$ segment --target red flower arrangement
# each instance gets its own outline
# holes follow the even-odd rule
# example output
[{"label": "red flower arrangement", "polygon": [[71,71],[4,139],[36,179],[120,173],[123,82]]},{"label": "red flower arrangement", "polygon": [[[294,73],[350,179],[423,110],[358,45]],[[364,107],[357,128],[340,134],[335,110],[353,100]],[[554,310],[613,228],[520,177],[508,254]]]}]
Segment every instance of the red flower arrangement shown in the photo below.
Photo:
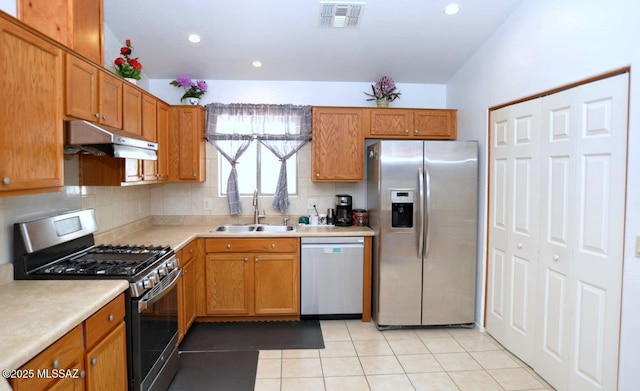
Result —
[{"label": "red flower arrangement", "polygon": [[131,45],[131,40],[127,39],[125,42],[125,46],[120,49],[120,53],[121,57],[117,57],[114,61],[114,66],[115,72],[119,75],[124,78],[130,78],[138,80],[142,79],[141,78],[141,74],[142,64],[138,60],[138,58],[132,58],[133,47]]}]

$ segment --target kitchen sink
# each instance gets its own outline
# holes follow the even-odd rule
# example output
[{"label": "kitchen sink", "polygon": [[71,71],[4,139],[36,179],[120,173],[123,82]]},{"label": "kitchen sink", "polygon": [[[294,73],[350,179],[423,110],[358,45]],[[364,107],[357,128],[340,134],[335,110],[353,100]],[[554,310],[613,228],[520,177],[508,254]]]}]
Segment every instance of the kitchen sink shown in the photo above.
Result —
[{"label": "kitchen sink", "polygon": [[290,225],[260,225],[256,227],[255,231],[258,232],[287,232],[294,231],[296,230],[294,226]]},{"label": "kitchen sink", "polygon": [[296,231],[295,226],[291,225],[277,225],[257,224],[259,225],[251,224],[242,225],[240,224],[229,224],[227,225],[223,224],[215,227],[212,231],[213,232],[245,233],[266,232],[291,232]]},{"label": "kitchen sink", "polygon": [[252,232],[256,229],[256,225],[218,225],[220,226],[216,226],[213,230],[215,232],[239,232],[237,233],[246,232]]}]

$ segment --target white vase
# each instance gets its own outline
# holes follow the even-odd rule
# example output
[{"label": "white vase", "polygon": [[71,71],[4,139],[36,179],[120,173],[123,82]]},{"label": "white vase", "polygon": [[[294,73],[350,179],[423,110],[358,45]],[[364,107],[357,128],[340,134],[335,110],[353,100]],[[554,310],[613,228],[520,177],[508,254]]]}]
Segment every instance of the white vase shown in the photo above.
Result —
[{"label": "white vase", "polygon": [[187,105],[198,105],[200,100],[199,98],[192,97],[189,97],[182,99],[182,102]]},{"label": "white vase", "polygon": [[131,78],[123,78],[126,80],[131,83],[135,85],[137,85],[137,79]]}]

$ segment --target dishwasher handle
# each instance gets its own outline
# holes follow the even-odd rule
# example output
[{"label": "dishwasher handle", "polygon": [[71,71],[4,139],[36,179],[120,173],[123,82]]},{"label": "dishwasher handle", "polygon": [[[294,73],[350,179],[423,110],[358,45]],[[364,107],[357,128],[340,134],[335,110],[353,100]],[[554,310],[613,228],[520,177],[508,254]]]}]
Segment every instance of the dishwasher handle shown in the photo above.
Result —
[{"label": "dishwasher handle", "polygon": [[321,244],[315,243],[317,244],[303,244],[301,245],[301,249],[324,248],[363,248],[365,244],[361,243],[329,243]]}]

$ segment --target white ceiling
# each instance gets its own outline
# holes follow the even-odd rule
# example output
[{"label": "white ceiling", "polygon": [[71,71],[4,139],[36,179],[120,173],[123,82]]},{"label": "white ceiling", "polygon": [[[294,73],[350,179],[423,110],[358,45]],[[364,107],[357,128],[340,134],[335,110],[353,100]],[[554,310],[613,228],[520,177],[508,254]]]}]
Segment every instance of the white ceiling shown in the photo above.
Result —
[{"label": "white ceiling", "polygon": [[[274,80],[371,82],[386,73],[399,83],[422,83],[445,84],[523,0],[366,0],[360,26],[354,29],[329,29],[319,27],[320,0],[152,0],[148,1],[104,0],[105,23],[120,40],[131,39],[135,56],[140,58],[146,78],[172,79],[183,73],[198,78],[225,80]],[[454,1],[460,4],[460,12],[454,16],[445,16],[444,7]],[[188,43],[187,35],[198,32],[203,38],[199,44]],[[251,67],[252,60],[260,60],[264,65],[260,68]]]}]

